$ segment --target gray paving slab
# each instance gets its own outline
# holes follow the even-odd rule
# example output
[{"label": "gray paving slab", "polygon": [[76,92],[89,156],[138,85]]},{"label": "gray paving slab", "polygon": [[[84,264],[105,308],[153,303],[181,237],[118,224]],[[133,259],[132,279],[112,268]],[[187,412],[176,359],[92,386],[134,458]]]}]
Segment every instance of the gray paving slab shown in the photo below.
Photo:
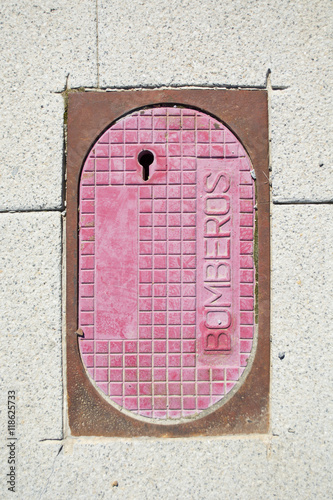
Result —
[{"label": "gray paving slab", "polygon": [[331,117],[333,108],[331,84],[333,78],[332,47],[332,7],[330,1],[312,2],[277,2],[274,8],[281,9],[281,16],[288,15],[285,19],[285,29],[275,33],[274,40],[279,43],[271,44],[272,52],[270,68],[272,72],[271,77],[272,84],[287,85],[287,90],[271,92],[270,109],[272,181],[273,188],[272,195],[275,203],[302,202],[322,202],[333,201],[333,174],[332,155],[333,129]]},{"label": "gray paving slab", "polygon": [[63,148],[64,144],[64,101],[61,95],[48,92],[28,92],[19,90],[15,92],[4,93],[0,96],[3,124],[0,137],[1,156],[0,161],[0,210],[24,210],[61,209],[63,204],[62,194],[64,152]]},{"label": "gray paving slab", "polygon": [[288,86],[298,82],[301,74],[305,80],[310,73],[316,78],[324,79],[330,68],[331,2],[327,0],[295,2],[284,0],[269,4],[264,0],[237,0],[230,2],[187,0],[180,2],[176,0],[159,0],[152,2],[143,2],[139,0],[117,0],[111,3],[106,0],[99,0],[99,54],[101,85],[111,87],[157,85],[215,85],[265,85],[266,71],[272,69],[272,84],[276,86]]},{"label": "gray paving slab", "polygon": [[97,87],[97,77],[96,3],[85,0],[78,2],[72,0],[55,2],[47,0],[42,3],[38,2],[4,0],[0,5],[1,29],[0,47],[1,53],[1,84],[2,88],[1,105],[1,171],[0,210],[28,210],[60,208],[62,203],[63,121],[63,104],[61,96],[53,93],[61,91],[66,87]]},{"label": "gray paving slab", "polygon": [[258,35],[263,29],[262,11],[256,7],[257,2],[250,2],[251,12],[244,10],[244,1],[227,2],[191,0],[179,1],[160,0],[144,3],[139,0],[110,2],[101,0],[99,4],[99,54],[101,86],[117,87],[136,86],[221,84],[240,85],[265,85],[265,78],[269,61],[267,51]]},{"label": "gray paving slab", "polygon": [[272,92],[270,101],[271,153],[272,179],[272,193],[273,201],[277,203],[296,202],[333,202],[333,170],[332,157],[333,127],[331,117],[333,108],[332,103],[331,78],[325,82],[319,81],[301,82],[299,86],[293,86],[286,90]]},{"label": "gray paving slab", "polygon": [[[6,422],[6,397],[9,390],[15,390],[17,402],[17,431],[19,439],[29,456],[29,443],[45,439],[62,439],[62,400],[63,396],[62,379],[61,306],[61,214],[54,212],[49,213],[38,213],[0,214],[0,314],[1,360],[0,364],[1,380],[1,413]],[[1,441],[7,437],[6,425],[2,426]],[[20,454],[20,465],[24,463]]]},{"label": "gray paving slab", "polygon": [[72,87],[97,85],[96,45],[96,3],[88,0],[82,0],[78,2],[74,0],[60,0],[56,2],[49,0],[41,2],[32,2],[28,0],[2,0],[0,8],[2,30],[0,39],[2,75],[2,87],[9,91],[15,91],[21,89],[33,91],[52,91],[63,90],[68,76],[68,84]]},{"label": "gray paving slab", "polygon": [[312,452],[317,458],[317,462],[323,465],[329,458],[325,454],[326,447],[332,439],[331,434],[333,416],[333,401],[331,395],[333,379],[331,367],[333,362],[333,340],[331,329],[333,318],[332,298],[333,286],[333,234],[332,227],[333,205],[303,205],[283,206],[274,206],[272,222],[272,274],[273,278],[272,295],[272,360],[273,372],[271,392],[272,410],[272,433],[283,437],[289,434],[294,434],[296,441],[307,435],[304,445],[308,447],[313,446]]},{"label": "gray paving slab", "polygon": [[287,0],[280,0],[269,6],[265,0],[258,2],[258,8],[261,12],[265,27],[263,34],[262,41],[267,44],[270,55],[270,68],[272,72],[272,85],[301,87],[303,82],[305,85],[312,84],[324,83],[332,78],[332,60],[331,56],[333,27],[332,22],[332,6],[330,0],[322,0],[294,2]]}]

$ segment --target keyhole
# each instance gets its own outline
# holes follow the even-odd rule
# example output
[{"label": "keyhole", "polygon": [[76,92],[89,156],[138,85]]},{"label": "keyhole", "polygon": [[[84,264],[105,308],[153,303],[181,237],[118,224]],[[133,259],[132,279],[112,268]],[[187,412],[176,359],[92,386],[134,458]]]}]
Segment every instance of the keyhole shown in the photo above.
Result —
[{"label": "keyhole", "polygon": [[148,181],[149,179],[150,170],[149,168],[152,163],[153,163],[154,159],[154,155],[151,151],[147,150],[141,151],[138,157],[138,161],[142,167],[142,177],[144,181]]}]

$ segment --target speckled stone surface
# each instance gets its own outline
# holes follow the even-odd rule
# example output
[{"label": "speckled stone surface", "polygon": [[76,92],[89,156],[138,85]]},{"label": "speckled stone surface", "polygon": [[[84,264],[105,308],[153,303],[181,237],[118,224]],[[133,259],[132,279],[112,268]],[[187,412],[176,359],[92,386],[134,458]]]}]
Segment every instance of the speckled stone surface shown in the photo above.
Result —
[{"label": "speckled stone surface", "polygon": [[105,87],[173,85],[265,85],[266,71],[272,69],[272,84],[276,86],[287,86],[311,78],[315,81],[318,75],[323,82],[331,73],[332,66],[329,61],[331,24],[331,4],[328,0],[295,2],[284,0],[272,3],[262,0],[236,0],[229,2],[190,0],[159,0],[152,2],[137,0],[99,1],[99,54],[101,85]]},{"label": "speckled stone surface", "polygon": [[159,0],[155,2],[101,0],[99,7],[99,38],[100,84],[104,87],[123,87],[183,85],[226,86],[266,86],[266,71],[271,70],[270,80],[273,87],[288,87],[288,90],[274,90],[271,96],[272,110],[270,121],[272,134],[273,198],[275,202],[298,201],[302,200],[323,201],[333,198],[332,182],[333,170],[329,157],[333,134],[329,119],[332,109],[332,96],[330,83],[332,79],[331,44],[331,3],[326,0],[319,2],[292,2],[284,0],[268,5],[266,1],[236,0],[232,2],[190,0],[182,1]]},{"label": "speckled stone surface", "polygon": [[0,8],[2,27],[0,44],[1,50],[2,84],[7,91],[30,91],[36,94],[43,91],[51,92],[64,90],[67,74],[69,87],[96,86],[96,3],[88,0],[60,0],[56,1],[50,0],[34,2],[27,0],[2,0]]},{"label": "speckled stone surface", "polygon": [[[6,0],[0,6],[3,28],[0,42],[2,55],[4,138],[0,140],[3,152],[1,168],[3,191],[0,198],[0,210],[12,209],[23,210],[60,207],[62,181],[62,153],[49,155],[50,149],[36,153],[36,140],[42,138],[44,144],[62,141],[60,134],[61,113],[51,120],[41,112],[40,101],[46,99],[50,105],[52,93],[64,90],[68,74],[67,87],[106,88],[128,88],[170,86],[265,86],[267,70],[271,70],[270,80],[273,87],[289,87],[284,90],[272,90],[271,97],[272,166],[273,198],[275,202],[332,200],[332,165],[329,158],[333,134],[328,118],[332,108],[330,84],[332,79],[330,1],[296,3],[283,0],[268,6],[266,1],[236,0],[232,2],[159,0],[155,2],[102,0],[97,3],[86,0],[80,3],[48,0],[43,5]],[[24,141],[31,130],[38,131],[40,126],[43,132]],[[15,127],[13,140],[5,140]]]},{"label": "speckled stone surface", "polygon": [[[140,0],[117,0],[111,3],[106,0],[101,0],[99,4],[99,44],[100,78],[101,85],[106,87],[176,85],[265,85],[266,72],[269,66],[269,52],[262,40],[272,16],[269,8],[268,17],[263,18],[261,2],[238,0],[231,2],[188,0],[180,2],[176,0],[159,0],[152,2],[144,2]],[[275,26],[283,28],[283,18]]]},{"label": "speckled stone surface", "polygon": [[[332,216],[332,206],[274,206],[272,222],[273,317],[272,326],[272,387],[271,391],[272,433],[266,436],[217,438],[213,439],[113,439],[93,438],[68,439],[64,442],[39,440],[61,438],[60,395],[61,380],[58,354],[53,351],[48,335],[59,344],[58,335],[52,328],[59,323],[59,246],[49,240],[59,241],[60,228],[58,214],[2,215],[2,224],[19,236],[20,242],[7,238],[11,256],[6,258],[7,275],[5,285],[7,289],[6,310],[10,310],[10,299],[16,308],[7,317],[7,344],[17,375],[17,386],[20,393],[20,417],[18,425],[20,458],[18,490],[27,499],[81,498],[167,499],[213,499],[221,497],[232,500],[239,499],[331,498],[332,467],[330,458],[332,417],[332,375],[328,367],[332,366],[332,309],[328,299],[332,293],[333,279],[332,251],[333,234],[329,226]],[[14,283],[14,265],[19,265],[23,276]],[[5,392],[11,379],[9,373],[5,373],[4,388]],[[5,454],[1,447],[1,459],[4,464]],[[28,285],[33,291],[30,298],[27,291]]]},{"label": "speckled stone surface", "polygon": [[333,362],[333,340],[331,329],[333,318],[332,298],[333,286],[333,234],[332,227],[333,205],[296,205],[292,206],[274,206],[272,222],[272,351],[271,355],[273,370],[271,393],[272,432],[283,439],[287,434],[293,434],[294,446],[304,438],[303,446],[306,451],[301,463],[307,462],[306,453],[313,453],[312,467],[316,463],[322,467],[329,463],[329,459],[327,446],[332,440],[332,428],[333,402],[331,392],[333,379],[331,367]]},{"label": "speckled stone surface", "polygon": [[273,189],[272,193],[273,201],[278,203],[291,202],[333,201],[333,176],[332,153],[333,129],[330,117],[332,113],[332,103],[331,78],[325,81],[320,80],[307,82],[300,81],[300,86],[296,82],[288,89],[281,91],[273,91],[271,95],[270,108],[272,184]]},{"label": "speckled stone surface", "polygon": [[64,102],[62,95],[46,92],[40,94],[22,91],[4,93],[0,97],[2,112],[2,117],[6,124],[0,139],[0,145],[2,152],[0,159],[0,210],[61,209],[63,203],[62,196],[63,170],[63,124]]},{"label": "speckled stone surface", "polygon": [[1,124],[0,145],[2,152],[0,162],[0,210],[25,210],[52,209],[62,207],[64,102],[61,95],[54,93],[64,91],[67,82],[68,87],[77,87],[82,86],[93,87],[97,86],[96,4],[87,0],[77,2],[73,0],[56,2],[49,0],[39,2],[3,0],[0,5],[1,31],[0,47],[1,51]]},{"label": "speckled stone surface", "polygon": [[0,330],[1,342],[1,400],[2,440],[6,436],[5,411],[7,404],[7,390],[17,390],[18,421],[17,430],[22,446],[26,440],[36,442],[44,438],[59,439],[62,434],[62,409],[61,312],[61,215],[57,213],[0,214],[0,309],[1,326]]}]

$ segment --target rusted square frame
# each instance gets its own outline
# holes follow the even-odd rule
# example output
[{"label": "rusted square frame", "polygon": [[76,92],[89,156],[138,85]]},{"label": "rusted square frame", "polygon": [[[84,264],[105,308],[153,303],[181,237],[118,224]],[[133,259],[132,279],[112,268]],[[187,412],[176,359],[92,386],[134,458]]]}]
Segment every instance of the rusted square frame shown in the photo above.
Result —
[{"label": "rusted square frame", "polygon": [[[267,433],[269,429],[270,338],[270,197],[268,163],[268,123],[267,92],[262,90],[188,89],[169,89],[164,90],[115,91],[111,92],[81,92],[69,94],[68,124],[67,187],[66,195],[67,207],[66,240],[66,334],[68,418],[71,434],[77,436],[114,436],[123,437],[146,436],[162,437],[211,436],[234,434]],[[257,232],[258,254],[257,270],[258,274],[258,339],[256,353],[251,370],[238,391],[223,405],[214,412],[192,421],[176,424],[163,424],[149,423],[130,417],[119,411],[103,399],[88,380],[79,353],[77,332],[78,324],[78,194],[80,174],[86,155],[102,131],[118,118],[137,108],[160,103],[191,106],[213,115],[231,129],[244,146],[252,162],[256,175]]]}]

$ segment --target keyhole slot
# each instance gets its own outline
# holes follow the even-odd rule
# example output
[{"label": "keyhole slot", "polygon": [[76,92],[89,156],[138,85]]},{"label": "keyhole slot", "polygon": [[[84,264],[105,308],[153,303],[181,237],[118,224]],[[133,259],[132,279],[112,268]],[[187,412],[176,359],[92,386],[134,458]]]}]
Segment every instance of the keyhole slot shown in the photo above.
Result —
[{"label": "keyhole slot", "polygon": [[151,151],[147,150],[144,150],[139,153],[138,157],[138,161],[139,163],[142,167],[142,177],[144,181],[148,181],[150,176],[150,165],[153,163],[154,159],[154,155]]}]

